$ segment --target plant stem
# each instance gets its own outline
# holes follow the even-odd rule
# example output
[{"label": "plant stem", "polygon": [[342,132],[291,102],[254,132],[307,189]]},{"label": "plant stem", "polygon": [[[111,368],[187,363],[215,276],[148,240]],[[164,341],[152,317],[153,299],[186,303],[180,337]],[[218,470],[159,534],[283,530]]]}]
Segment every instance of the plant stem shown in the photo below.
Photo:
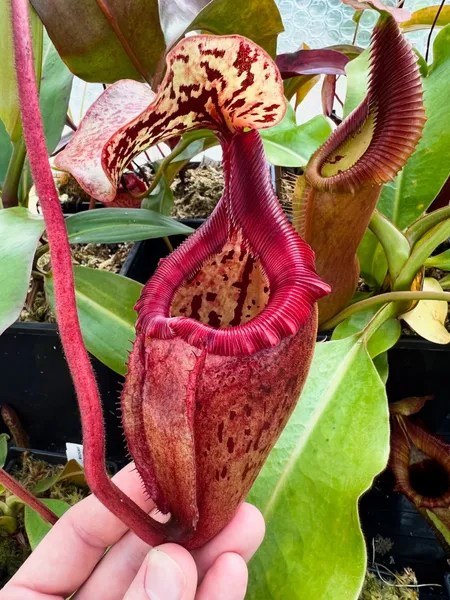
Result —
[{"label": "plant stem", "polygon": [[450,234],[450,219],[440,223],[426,233],[416,244],[409,258],[396,279],[393,283],[395,290],[409,290],[414,279],[417,273],[427,259],[435,249],[438,246],[449,238]]},{"label": "plant stem", "polygon": [[13,150],[5,178],[2,193],[2,200],[4,208],[10,208],[19,205],[19,186],[26,155],[26,149],[22,134],[13,144]]},{"label": "plant stem", "polygon": [[321,325],[321,331],[333,329],[343,321],[352,315],[373,306],[390,302],[404,302],[418,300],[437,300],[450,302],[450,292],[403,291],[389,292],[372,297],[351,305],[339,313],[334,317]]},{"label": "plant stem", "polygon": [[0,468],[0,484],[1,484],[31,508],[37,512],[43,519],[53,525],[58,521],[58,517],[37,498],[4,470]]},{"label": "plant stem", "polygon": [[410,255],[411,249],[408,241],[398,228],[381,213],[375,209],[369,224],[369,228],[379,241],[384,249],[387,259],[389,267],[390,280],[395,281],[404,266]]},{"label": "plant stem", "polygon": [[92,491],[107,508],[148,544],[154,545],[162,540],[160,532],[165,528],[157,523],[110,480],[105,470],[105,442],[102,406],[93,370],[83,341],[77,312],[70,249],[63,214],[48,161],[32,59],[32,48],[28,15],[28,0],[11,0],[16,71],[24,134],[32,173],[43,212],[52,258],[56,310],[61,340],[74,383],[80,408],[85,449],[85,474]]},{"label": "plant stem", "polygon": [[176,148],[167,155],[161,162],[152,182],[145,192],[138,194],[134,194],[131,192],[127,192],[134,198],[138,199],[143,198],[149,195],[156,187],[163,176],[167,167],[172,161],[175,158],[183,152],[194,140],[190,139],[181,139]]},{"label": "plant stem", "polygon": [[408,240],[412,248],[417,243],[422,236],[435,226],[450,217],[450,206],[446,206],[423,216],[418,219],[409,227],[405,233],[405,236]]}]

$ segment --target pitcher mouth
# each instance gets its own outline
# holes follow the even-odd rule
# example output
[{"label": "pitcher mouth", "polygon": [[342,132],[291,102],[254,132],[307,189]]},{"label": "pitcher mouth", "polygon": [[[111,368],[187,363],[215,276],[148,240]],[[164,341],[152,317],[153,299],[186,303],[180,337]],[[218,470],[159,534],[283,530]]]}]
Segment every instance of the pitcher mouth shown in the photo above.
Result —
[{"label": "pitcher mouth", "polygon": [[310,317],[314,303],[329,291],[329,287],[319,279],[315,271],[313,251],[296,233],[281,209],[270,180],[261,139],[257,131],[233,135],[231,141],[223,142],[225,186],[223,195],[215,210],[202,227],[161,263],[154,275],[146,285],[136,306],[139,316],[137,329],[146,335],[162,339],[178,336],[191,345],[222,356],[244,356],[275,346],[286,337],[296,334]]}]

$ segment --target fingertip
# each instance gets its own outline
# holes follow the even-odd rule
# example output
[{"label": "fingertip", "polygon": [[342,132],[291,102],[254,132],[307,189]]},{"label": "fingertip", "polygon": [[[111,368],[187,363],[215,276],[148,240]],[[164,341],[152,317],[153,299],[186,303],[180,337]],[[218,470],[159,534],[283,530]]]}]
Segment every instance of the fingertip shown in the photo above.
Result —
[{"label": "fingertip", "polygon": [[260,545],[264,537],[265,531],[265,525],[263,517],[260,511],[254,506],[248,503],[243,503],[239,507],[234,517],[219,534],[203,547],[197,550],[192,553],[196,561],[200,582],[206,573],[220,556],[228,552],[239,554],[245,561],[249,561]]},{"label": "fingertip", "polygon": [[244,549],[242,553],[243,558],[248,562],[253,555],[257,550],[263,541],[266,533],[266,526],[264,518],[260,510],[252,504],[245,502],[239,507],[238,513],[244,524],[246,529],[251,531],[252,545]]},{"label": "fingertip", "polygon": [[181,600],[194,600],[197,587],[197,572],[195,563],[189,552],[180,546],[171,543],[167,543],[153,548],[146,556],[134,580],[125,595],[123,600]]},{"label": "fingertip", "polygon": [[[172,579],[177,570],[170,570],[170,566],[167,562],[167,557],[174,563],[175,563],[182,574],[184,578],[184,590],[179,600],[192,600],[195,596],[198,581],[196,564],[190,552],[178,545],[173,543],[167,543],[156,547],[150,551],[148,556],[157,558],[155,565],[160,568],[165,561],[167,565],[167,571],[171,573]],[[163,587],[170,578],[170,576],[165,576],[161,572],[160,577]],[[152,577],[152,573],[148,573],[148,577],[150,582],[150,586],[154,586],[156,580],[151,581]],[[156,597],[166,598],[166,596],[158,594],[156,589]]]},{"label": "fingertip", "polygon": [[196,600],[244,600],[247,588],[248,580],[248,571],[246,562],[241,555],[234,552],[227,552],[220,555],[206,574],[198,590]]}]

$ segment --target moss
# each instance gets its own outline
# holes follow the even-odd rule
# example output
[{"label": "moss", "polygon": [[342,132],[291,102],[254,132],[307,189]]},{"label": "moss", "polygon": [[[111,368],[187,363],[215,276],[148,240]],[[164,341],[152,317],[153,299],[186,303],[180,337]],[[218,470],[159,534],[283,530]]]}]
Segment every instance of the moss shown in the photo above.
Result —
[{"label": "moss", "polygon": [[384,578],[392,584],[389,585],[381,580],[376,574],[368,572],[365,581],[359,600],[419,600],[417,588],[413,587],[399,587],[402,586],[413,586],[417,585],[417,580],[413,571],[406,568],[403,574],[394,573],[393,577]]},{"label": "moss", "polygon": [[[24,514],[23,505],[18,504],[13,507],[15,517],[17,521],[17,530],[11,534],[0,530],[0,589],[11,578],[31,552],[24,525]],[[58,475],[63,469],[64,465],[52,465],[44,461],[36,459],[28,453],[24,453],[22,460],[18,461],[11,474],[27,488],[30,492],[40,480]],[[89,492],[88,487],[82,487],[68,480],[57,482],[40,497],[63,500],[72,506],[87,496]],[[4,502],[11,494],[6,489],[0,496],[0,501]]]}]

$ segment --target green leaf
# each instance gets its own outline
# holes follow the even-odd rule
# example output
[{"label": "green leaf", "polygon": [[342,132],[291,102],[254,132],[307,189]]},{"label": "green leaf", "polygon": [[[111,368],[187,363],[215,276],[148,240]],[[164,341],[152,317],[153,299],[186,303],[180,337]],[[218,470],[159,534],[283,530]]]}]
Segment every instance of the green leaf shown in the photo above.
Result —
[{"label": "green leaf", "polygon": [[[25,506],[25,528],[31,548],[34,551],[38,545],[51,529],[51,525],[47,522],[35,511],[28,506]],[[70,505],[64,501],[52,499],[42,499],[41,501],[58,516],[60,517],[70,509]]]},{"label": "green leaf", "polygon": [[105,0],[108,16],[102,11],[96,0],[58,0],[57,4],[52,0],[32,0],[33,5],[44,24],[61,57],[72,72],[86,81],[105,83],[111,83],[124,78],[140,79],[150,77],[155,71],[157,64],[165,49],[164,37],[160,26],[157,0]]},{"label": "green leaf", "polygon": [[16,532],[17,530],[17,521],[15,517],[11,516],[1,516],[0,519],[0,530],[6,531],[8,534],[12,534]]},{"label": "green leaf", "polygon": [[[61,60],[48,35],[44,31],[44,46],[41,83],[40,88],[40,105],[43,122],[47,148],[49,155],[55,149],[60,139],[65,124],[72,84],[73,76]],[[0,120],[0,185],[2,187],[12,152],[12,143],[4,125]],[[25,166],[28,176],[28,183],[26,192],[28,192],[32,184],[31,176],[28,166]],[[0,5],[0,14],[3,9]]]},{"label": "green leaf", "polygon": [[284,598],[291,600],[357,600],[366,572],[366,549],[358,518],[358,499],[370,486],[374,478],[386,465],[389,452],[389,417],[385,389],[361,338],[354,337],[317,344],[308,380],[297,407],[253,487],[249,500],[258,506],[266,519],[267,531],[263,544],[250,563],[250,587],[247,596],[249,600]]},{"label": "green leaf", "polygon": [[197,30],[219,35],[236,34],[244,36],[254,41],[268,52],[271,56],[275,58],[278,34],[285,30],[283,25],[279,11],[274,0],[247,0],[239,5],[238,11],[235,0],[212,0],[201,11],[186,29],[184,33]]},{"label": "green leaf", "polygon": [[[20,109],[17,91],[14,58],[12,30],[11,3],[7,1],[0,2],[0,54],[2,61],[2,67],[0,81],[0,120],[4,123],[6,130],[11,138],[15,141],[21,134],[21,128]],[[34,10],[30,8],[29,12],[30,26],[32,34],[34,51],[40,43],[42,32],[42,26]]]},{"label": "green leaf", "polygon": [[347,76],[347,89],[343,112],[344,119],[359,105],[366,95],[368,86],[369,64],[369,51],[366,50],[353,60],[348,63],[345,68]]},{"label": "green leaf", "polygon": [[37,482],[32,491],[35,496],[39,495],[50,489],[55,483],[69,480],[81,486],[87,485],[83,469],[75,459],[72,459],[67,462],[62,471],[54,475],[42,479]]},{"label": "green leaf", "polygon": [[325,117],[320,115],[301,125],[296,125],[296,118],[294,109],[288,103],[286,114],[281,122],[273,127],[266,129],[260,131],[263,142],[267,160],[273,164],[288,167],[294,167],[305,166],[313,153],[322,143],[326,141],[332,130],[328,121]]},{"label": "green leaf", "polygon": [[12,144],[9,136],[3,123],[0,118],[0,189],[2,188],[12,153]]},{"label": "green leaf", "polygon": [[18,318],[23,307],[29,284],[33,259],[37,244],[44,229],[44,221],[42,217],[34,215],[26,209],[21,207],[0,210],[0,334]]},{"label": "green leaf", "polygon": [[143,240],[179,234],[191,234],[194,230],[173,219],[151,210],[116,208],[103,208],[98,210],[87,211],[73,215],[65,220],[70,243],[114,243]]},{"label": "green leaf", "polygon": [[158,213],[167,217],[169,217],[174,201],[174,196],[166,177],[162,177],[157,186],[146,198],[144,198],[141,204],[141,208]]},{"label": "green leaf", "polygon": [[7,132],[11,135],[20,120],[20,109],[17,95],[12,36],[12,27],[10,2],[4,1],[0,3],[0,55],[2,58],[2,71],[0,81],[0,119],[5,126]]},{"label": "green leaf", "polygon": [[[450,23],[450,6],[442,6],[438,5],[423,8],[413,12],[410,19],[400,24],[400,26],[405,33],[424,29],[429,29],[432,25],[436,28],[442,27]],[[436,15],[439,10],[439,15],[436,21]]]},{"label": "green leaf", "polygon": [[[80,266],[75,266],[74,271],[76,297],[79,317],[83,336],[87,349],[98,359],[113,370],[122,375],[126,374],[126,364],[131,345],[135,337],[135,328],[136,314],[133,307],[140,295],[143,286],[135,281],[113,273]],[[51,272],[45,279],[45,292],[48,300],[54,308],[54,290]]]},{"label": "green leaf", "polygon": [[450,250],[447,250],[437,255],[433,255],[428,258],[424,263],[425,267],[434,267],[446,271],[450,271]]},{"label": "green leaf", "polygon": [[[401,325],[397,319],[392,318],[387,321],[371,336],[367,345],[367,349],[372,359],[383,353],[395,345],[401,334]],[[373,307],[354,314],[338,325],[334,330],[332,336],[332,340],[340,340],[351,336],[362,331],[372,318],[379,311],[379,307]]]},{"label": "green leaf", "polygon": [[448,104],[447,100],[450,95],[450,25],[447,25],[436,37],[433,48],[434,62],[430,65],[427,76],[423,78],[424,96],[427,118],[422,137],[415,152],[393,183],[384,187],[378,205],[379,209],[400,229],[404,229],[422,214],[430,205],[450,175],[450,164],[447,158],[450,153],[450,120],[448,116]]},{"label": "green leaf", "polygon": [[373,359],[373,363],[384,385],[386,385],[388,378],[389,373],[388,352],[383,352],[377,356]]},{"label": "green leaf", "polygon": [[45,31],[43,53],[42,74],[40,92],[40,105],[44,128],[48,153],[51,154],[55,149],[60,140],[61,136],[66,120],[71,90],[72,86],[73,76],[59,56],[47,33]]},{"label": "green leaf", "polygon": [[377,290],[381,288],[387,273],[388,266],[385,253],[381,245],[374,234],[369,230],[367,230],[358,248],[357,254],[360,265],[360,275],[371,288]]},{"label": "green leaf", "polygon": [[3,434],[0,434],[0,468],[3,468],[6,462],[8,451],[8,441],[11,437],[5,433],[1,433]]}]

